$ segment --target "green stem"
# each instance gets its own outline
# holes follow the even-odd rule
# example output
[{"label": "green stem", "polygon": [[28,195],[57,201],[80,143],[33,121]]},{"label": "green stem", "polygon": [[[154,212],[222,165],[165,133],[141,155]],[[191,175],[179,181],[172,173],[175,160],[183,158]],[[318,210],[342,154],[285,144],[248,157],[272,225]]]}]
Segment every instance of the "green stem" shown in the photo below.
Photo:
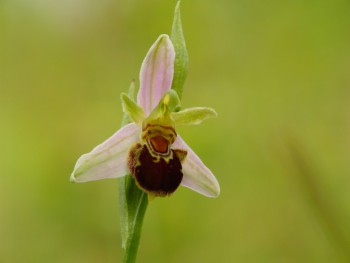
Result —
[{"label": "green stem", "polygon": [[136,257],[138,249],[140,239],[143,220],[147,207],[148,203],[148,199],[147,194],[143,193],[142,193],[138,200],[137,209],[136,209],[134,217],[130,227],[130,232],[127,241],[125,251],[124,259],[124,263],[133,263],[136,261]]},{"label": "green stem", "polygon": [[[122,246],[125,251],[123,263],[135,263],[141,235],[143,220],[148,204],[148,195],[138,188],[133,177],[129,175],[120,179],[119,191],[120,195],[119,201],[120,203],[120,220],[121,228]],[[175,10],[172,28],[171,39],[174,45],[176,55],[174,65],[174,75],[172,87],[178,94],[181,99],[183,87],[188,71],[188,56],[181,23],[180,6],[180,1],[178,1]],[[134,98],[135,85],[133,81],[129,89],[129,97]],[[125,113],[122,125],[123,126],[132,121],[130,117]]]}]

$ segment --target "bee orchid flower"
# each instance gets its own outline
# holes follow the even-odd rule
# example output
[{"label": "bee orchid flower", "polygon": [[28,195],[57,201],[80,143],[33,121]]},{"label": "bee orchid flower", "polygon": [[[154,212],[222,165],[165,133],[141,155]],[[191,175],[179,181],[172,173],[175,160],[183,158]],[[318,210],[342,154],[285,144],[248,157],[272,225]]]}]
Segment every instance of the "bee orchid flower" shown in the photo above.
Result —
[{"label": "bee orchid flower", "polygon": [[199,107],[191,108],[180,111],[180,100],[176,92],[171,88],[174,72],[175,49],[168,35],[161,35],[150,49],[142,64],[140,75],[140,86],[136,102],[128,95],[122,92],[121,96],[123,111],[131,118],[132,122],[124,126],[104,142],[96,147],[90,152],[81,156],[78,160],[71,176],[71,182],[83,182],[108,178],[116,178],[131,174],[135,179],[137,186],[150,195],[157,196],[167,196],[174,192],[180,184],[208,197],[217,197],[221,191],[218,182],[213,174],[194,152],[176,132],[176,128],[181,125],[195,125],[200,123],[205,119],[218,116],[212,108]]}]

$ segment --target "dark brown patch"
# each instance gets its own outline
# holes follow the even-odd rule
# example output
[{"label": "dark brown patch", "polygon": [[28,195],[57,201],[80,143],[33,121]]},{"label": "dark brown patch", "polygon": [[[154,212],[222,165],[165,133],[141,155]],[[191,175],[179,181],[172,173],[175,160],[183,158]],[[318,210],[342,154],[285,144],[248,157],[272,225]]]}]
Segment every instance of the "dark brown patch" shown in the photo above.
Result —
[{"label": "dark brown patch", "polygon": [[179,158],[177,154],[173,151],[173,158],[167,163],[163,158],[159,158],[159,161],[150,154],[147,146],[143,145],[138,158],[135,162],[132,172],[138,184],[143,190],[156,196],[164,196],[168,195],[172,193],[177,189],[181,182],[183,177],[182,170],[182,166]]}]

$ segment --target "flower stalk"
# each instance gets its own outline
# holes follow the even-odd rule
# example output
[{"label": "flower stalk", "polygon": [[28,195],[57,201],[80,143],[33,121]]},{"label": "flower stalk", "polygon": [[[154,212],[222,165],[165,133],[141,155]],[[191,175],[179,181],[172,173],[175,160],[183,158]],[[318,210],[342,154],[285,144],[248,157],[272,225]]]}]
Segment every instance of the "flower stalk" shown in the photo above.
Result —
[{"label": "flower stalk", "polygon": [[[148,205],[148,195],[137,186],[134,179],[130,174],[120,179],[119,188],[120,225],[121,227],[122,247],[125,251],[123,263],[132,263],[136,261],[136,257],[138,250],[141,234],[143,221]],[[176,90],[180,98],[181,98],[184,83],[187,76],[188,68],[188,55],[182,28],[180,9],[180,1],[178,1],[175,10],[171,36],[171,40],[174,46],[175,52],[174,73],[172,83],[172,89]],[[122,127],[131,122],[131,118],[128,114],[124,113]],[[129,89],[128,96],[134,98],[135,82],[133,81]]]}]

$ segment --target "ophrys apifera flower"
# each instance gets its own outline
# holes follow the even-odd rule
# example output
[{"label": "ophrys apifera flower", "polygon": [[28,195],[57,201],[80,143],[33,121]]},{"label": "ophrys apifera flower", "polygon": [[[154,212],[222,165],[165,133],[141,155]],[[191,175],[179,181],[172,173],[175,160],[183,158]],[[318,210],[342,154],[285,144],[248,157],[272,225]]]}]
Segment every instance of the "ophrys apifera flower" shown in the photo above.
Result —
[{"label": "ophrys apifera flower", "polygon": [[78,160],[70,179],[75,182],[83,182],[108,178],[116,178],[131,174],[135,179],[138,186],[148,194],[156,196],[165,196],[174,192],[180,184],[208,197],[217,197],[220,191],[219,185],[214,175],[176,132],[176,127],[183,125],[194,125],[200,123],[207,118],[216,117],[216,112],[210,108],[199,107],[191,108],[180,111],[180,100],[176,92],[171,88],[174,72],[175,51],[172,43],[167,35],[161,35],[150,49],[142,64],[140,75],[140,86],[136,103],[133,98],[123,93],[121,97],[124,112],[131,118],[132,122],[123,127],[104,142],[96,147],[89,153],[82,155]]}]

